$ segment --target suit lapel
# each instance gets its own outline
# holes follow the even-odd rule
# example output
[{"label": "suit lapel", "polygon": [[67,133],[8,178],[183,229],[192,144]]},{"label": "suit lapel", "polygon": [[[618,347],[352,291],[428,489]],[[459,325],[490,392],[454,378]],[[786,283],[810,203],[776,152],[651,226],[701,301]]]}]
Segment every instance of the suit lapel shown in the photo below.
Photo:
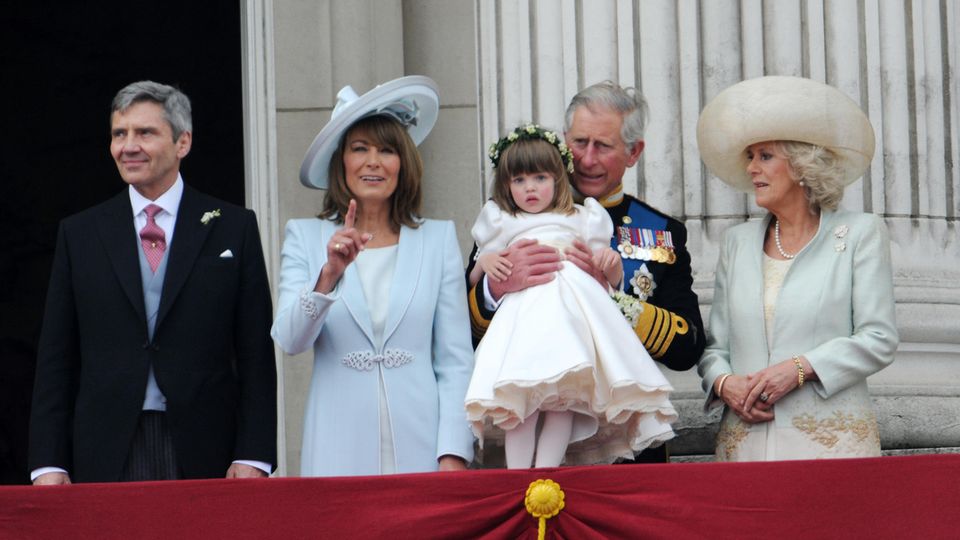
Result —
[{"label": "suit lapel", "polygon": [[146,323],[142,283],[139,262],[137,230],[135,230],[128,190],[124,190],[107,204],[102,213],[98,215],[97,222],[100,235],[111,265],[120,284],[139,317]]},{"label": "suit lapel", "polygon": [[424,226],[414,229],[405,226],[401,228],[397,260],[390,289],[390,294],[387,318],[384,330],[383,342],[386,343],[399,325],[413,297],[419,282],[423,256]]},{"label": "suit lapel", "polygon": [[[760,222],[755,234],[746,250],[751,258],[744,275],[739,276],[745,283],[752,284],[745,289],[750,292],[750,296],[741,300],[749,305],[753,305],[756,309],[749,310],[750,313],[756,313],[756,318],[752,327],[759,329],[757,337],[764,345],[763,350],[769,350],[769,344],[767,340],[764,298],[765,291],[764,270],[764,244],[766,236],[766,231],[773,214],[768,213]],[[741,301],[735,298],[727,301]]]},{"label": "suit lapel", "polygon": [[216,209],[202,207],[203,199],[195,190],[185,185],[176,220],[173,241],[171,245],[156,326],[158,329],[187,279],[210,231],[217,225],[216,220],[204,225],[200,220],[204,212]]}]

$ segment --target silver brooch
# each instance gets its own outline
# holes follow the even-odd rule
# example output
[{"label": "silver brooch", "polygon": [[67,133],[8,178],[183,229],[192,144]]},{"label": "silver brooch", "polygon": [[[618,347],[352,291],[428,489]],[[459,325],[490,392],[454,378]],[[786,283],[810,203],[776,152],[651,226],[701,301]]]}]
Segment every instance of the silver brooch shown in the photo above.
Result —
[{"label": "silver brooch", "polygon": [[845,237],[849,230],[848,226],[844,224],[841,224],[834,229],[833,234],[838,240],[834,247],[835,251],[839,253],[844,251],[846,247],[845,241],[841,240]]},{"label": "silver brooch", "polygon": [[646,301],[656,287],[656,283],[653,279],[653,275],[648,269],[646,264],[642,264],[640,268],[636,270],[632,278],[629,282],[632,286],[634,295],[636,295],[640,301]]}]

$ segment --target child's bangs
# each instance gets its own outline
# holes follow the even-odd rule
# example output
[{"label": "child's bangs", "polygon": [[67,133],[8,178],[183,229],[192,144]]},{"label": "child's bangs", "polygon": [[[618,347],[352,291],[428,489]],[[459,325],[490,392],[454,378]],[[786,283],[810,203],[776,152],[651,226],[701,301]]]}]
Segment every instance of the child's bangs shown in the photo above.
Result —
[{"label": "child's bangs", "polygon": [[554,147],[545,141],[524,140],[513,143],[505,152],[505,156],[500,160],[508,177],[514,177],[518,175],[544,172],[548,172],[555,177],[559,176],[556,169],[562,168],[562,162],[559,155]]}]

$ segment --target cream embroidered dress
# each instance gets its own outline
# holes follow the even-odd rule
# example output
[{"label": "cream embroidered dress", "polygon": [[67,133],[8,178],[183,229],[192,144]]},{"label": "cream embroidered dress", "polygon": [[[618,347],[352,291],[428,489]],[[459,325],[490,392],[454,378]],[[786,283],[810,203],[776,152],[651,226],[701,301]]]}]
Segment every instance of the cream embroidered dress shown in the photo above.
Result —
[{"label": "cream embroidered dress", "polygon": [[[566,260],[553,281],[505,296],[475,353],[475,369],[465,400],[467,415],[482,446],[485,440],[502,441],[503,430],[510,430],[535,411],[570,410],[576,413],[565,464],[607,463],[672,438],[677,413],[668,398],[672,389],[608,294],[596,280]],[[530,238],[562,250],[580,237],[594,250],[609,246],[613,228],[608,213],[593,199],[587,199],[572,216],[552,213],[508,215],[491,200],[484,207],[472,231],[481,253],[501,250],[520,239]]]},{"label": "cream embroidered dress", "polygon": [[749,374],[797,355],[807,356],[819,378],[791,391],[774,405],[775,420],[756,424],[744,423],[729,409],[724,412],[717,439],[716,459],[722,461],[750,461],[879,456],[880,448],[879,432],[865,378],[892,362],[898,341],[895,320],[889,241],[881,218],[868,214],[823,211],[818,233],[792,261],[777,261],[762,253],[763,237],[770,218],[733,227],[727,233],[718,266],[707,348],[698,367],[707,396],[707,408],[723,404],[712,391],[715,380],[724,373]]}]

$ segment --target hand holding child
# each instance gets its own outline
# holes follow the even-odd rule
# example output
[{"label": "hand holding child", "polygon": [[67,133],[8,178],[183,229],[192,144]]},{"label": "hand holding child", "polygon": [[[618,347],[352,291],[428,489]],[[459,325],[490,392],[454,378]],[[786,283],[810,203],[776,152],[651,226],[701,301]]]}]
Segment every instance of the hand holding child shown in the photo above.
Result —
[{"label": "hand holding child", "polygon": [[560,253],[553,247],[539,244],[535,239],[520,239],[512,244],[505,252],[506,258],[512,262],[514,269],[506,279],[500,282],[489,280],[488,285],[493,299],[498,300],[505,294],[521,290],[548,282],[554,279],[555,273],[562,268]]},{"label": "hand holding child", "polygon": [[623,268],[620,254],[609,247],[596,251],[593,255],[593,259],[594,265],[602,272],[610,286],[614,288],[618,288],[623,277]]},{"label": "hand holding child", "polygon": [[606,286],[607,280],[604,274],[596,263],[596,258],[593,252],[590,248],[584,241],[578,239],[573,242],[572,246],[566,248],[564,252],[567,260],[579,268],[593,277],[602,286]]}]

